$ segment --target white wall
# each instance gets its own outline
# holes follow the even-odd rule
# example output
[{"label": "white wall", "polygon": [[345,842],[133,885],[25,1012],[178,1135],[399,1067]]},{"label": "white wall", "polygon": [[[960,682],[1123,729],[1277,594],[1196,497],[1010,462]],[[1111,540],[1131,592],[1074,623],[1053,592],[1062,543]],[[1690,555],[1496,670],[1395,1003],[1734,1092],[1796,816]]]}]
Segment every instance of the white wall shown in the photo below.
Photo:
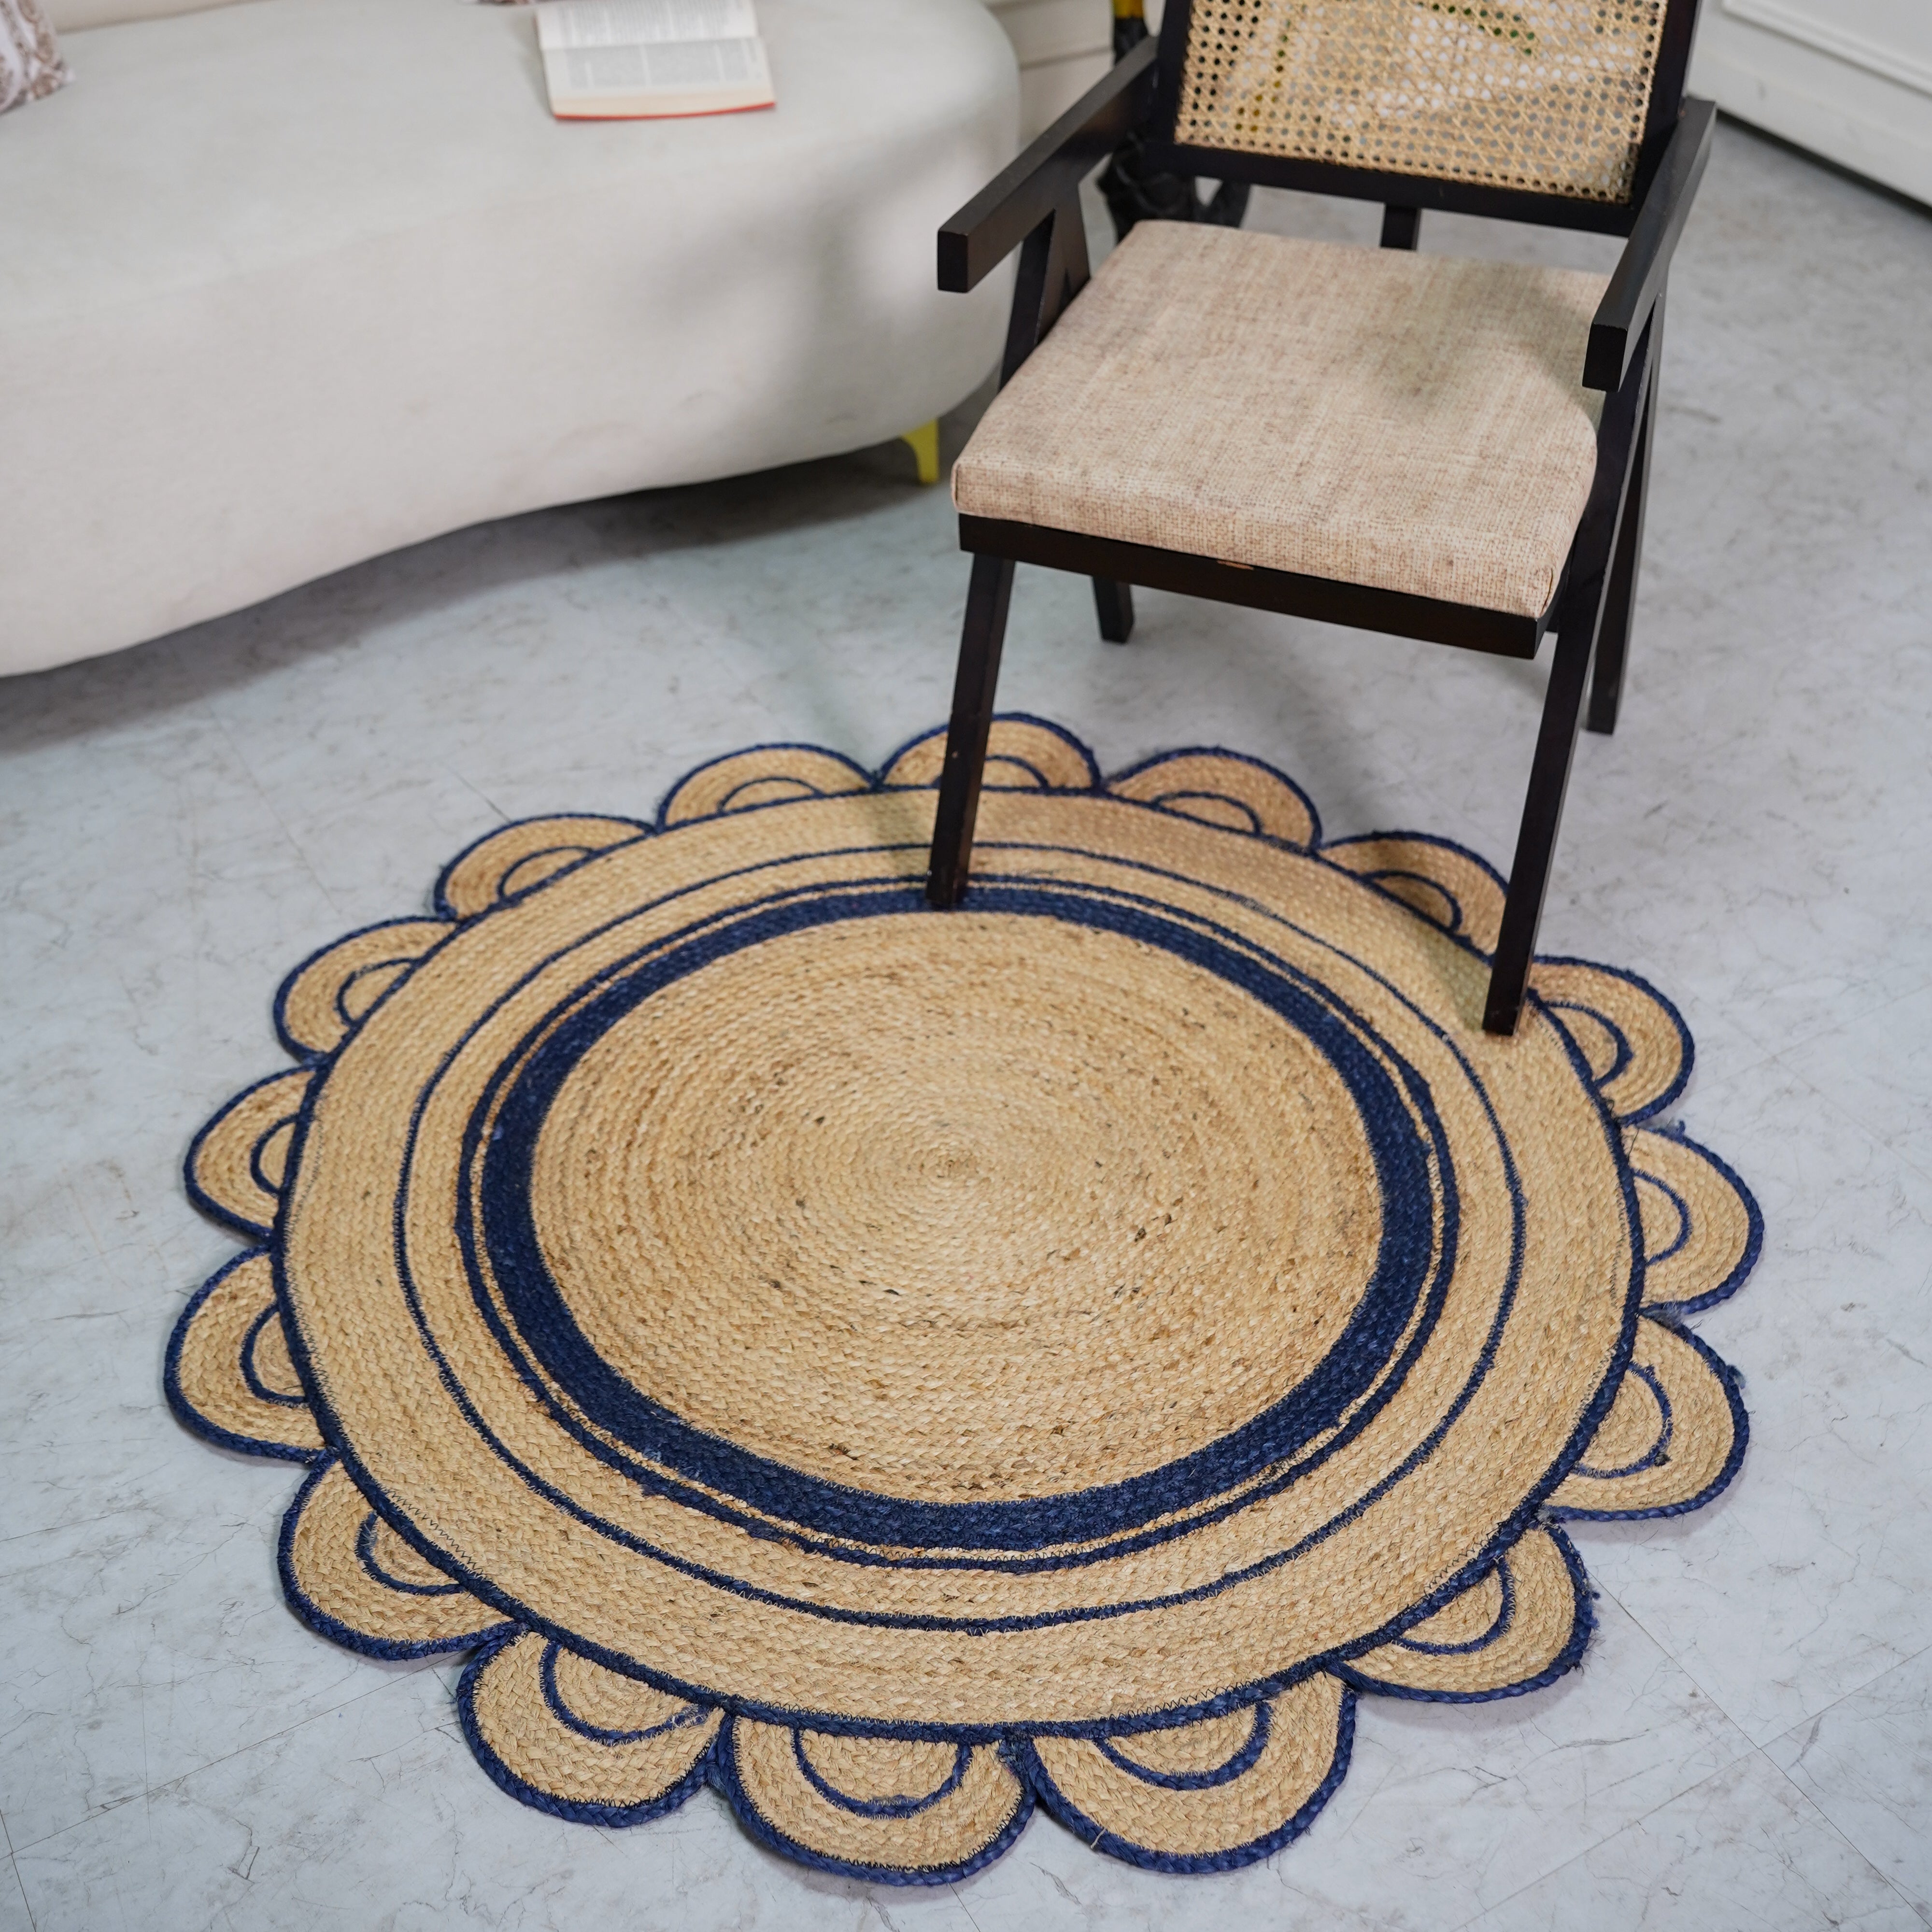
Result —
[{"label": "white wall", "polygon": [[1932,202],[1932,0],[1706,0],[1689,83],[1694,92],[1709,95],[1731,114],[1924,201]]},{"label": "white wall", "polygon": [[1022,142],[1030,141],[1105,74],[1112,62],[1111,42],[1112,22],[1111,0],[987,0],[1013,43],[1022,67]]}]

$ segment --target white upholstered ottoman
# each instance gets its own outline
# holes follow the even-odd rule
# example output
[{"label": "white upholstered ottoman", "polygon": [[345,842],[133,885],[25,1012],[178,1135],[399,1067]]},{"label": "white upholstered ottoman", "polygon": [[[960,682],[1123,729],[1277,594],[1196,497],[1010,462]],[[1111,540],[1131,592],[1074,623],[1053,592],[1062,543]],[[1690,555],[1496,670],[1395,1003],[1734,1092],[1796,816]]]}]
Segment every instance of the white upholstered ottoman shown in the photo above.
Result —
[{"label": "white upholstered ottoman", "polygon": [[1018,96],[1012,50],[980,0],[763,0],[760,16],[781,100],[776,110],[679,121],[560,124],[549,115],[528,11],[435,0],[245,0],[241,4],[64,34],[75,85],[0,122],[0,674],[100,653],[229,610],[374,554],[477,521],[566,500],[713,478],[866,446],[921,424],[968,394],[998,359],[1006,291],[989,283],[968,298],[936,292],[934,231],[1015,152]]}]

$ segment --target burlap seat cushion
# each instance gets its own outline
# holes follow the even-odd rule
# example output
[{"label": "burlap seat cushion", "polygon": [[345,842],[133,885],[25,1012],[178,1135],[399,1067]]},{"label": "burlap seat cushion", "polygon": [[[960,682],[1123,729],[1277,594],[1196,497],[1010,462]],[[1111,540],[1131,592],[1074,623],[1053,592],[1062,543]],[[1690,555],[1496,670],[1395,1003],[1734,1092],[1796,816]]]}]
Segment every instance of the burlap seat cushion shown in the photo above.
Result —
[{"label": "burlap seat cushion", "polygon": [[1540,614],[1553,598],[1593,476],[1600,397],[1579,385],[1588,328],[1605,278],[1579,272],[1358,248],[1205,226],[1147,221],[1133,230],[989,409],[954,470],[954,501],[963,512],[1528,615]]}]

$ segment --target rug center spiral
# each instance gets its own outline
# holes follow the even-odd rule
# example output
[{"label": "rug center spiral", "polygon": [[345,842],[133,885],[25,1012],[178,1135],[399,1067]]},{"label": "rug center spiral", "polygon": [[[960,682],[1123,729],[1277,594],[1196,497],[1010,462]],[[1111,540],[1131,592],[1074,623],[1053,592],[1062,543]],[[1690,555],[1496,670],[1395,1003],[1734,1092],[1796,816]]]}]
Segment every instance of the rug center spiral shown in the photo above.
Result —
[{"label": "rug center spiral", "polygon": [[530,1173],[534,1224],[546,1264],[572,1318],[602,1363],[682,1423],[811,1478],[921,1503],[992,1502],[1064,1494],[1141,1475],[1214,1444],[1300,1384],[1339,1340],[1375,1274],[1383,1218],[1374,1160],[1349,1088],[1313,1042],[1258,1000],[1160,946],[1068,922],[970,913],[861,919],[800,931],[717,960],[646,998],[584,1052],[550,1102]]}]

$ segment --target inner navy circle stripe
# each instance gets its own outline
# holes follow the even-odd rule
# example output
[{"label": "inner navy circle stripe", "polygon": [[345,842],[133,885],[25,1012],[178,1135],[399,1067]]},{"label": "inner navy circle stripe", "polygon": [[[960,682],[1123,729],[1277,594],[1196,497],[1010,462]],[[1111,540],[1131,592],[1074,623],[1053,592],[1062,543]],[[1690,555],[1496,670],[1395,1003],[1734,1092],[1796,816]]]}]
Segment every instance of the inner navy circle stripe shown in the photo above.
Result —
[{"label": "inner navy circle stripe", "polygon": [[1370,1387],[1407,1327],[1430,1274],[1437,1220],[1427,1149],[1398,1084],[1340,1014],[1303,984],[1204,934],[1146,910],[1044,888],[976,887],[976,910],[1062,920],[1154,944],[1250,994],[1302,1033],[1328,1057],[1354,1100],[1376,1167],[1384,1216],[1380,1249],[1370,1285],[1339,1340],[1312,1372],[1268,1409],[1221,1439],[1160,1468],[1112,1484],[1049,1497],[968,1504],[922,1503],[821,1480],[691,1426],[628,1382],[599,1356],[579,1328],[542,1256],[531,1192],[536,1146],[551,1105],[571,1072],[596,1040],[654,994],[730,954],[784,935],[854,918],[913,916],[940,921],[918,892],[836,892],[773,907],[649,959],[571,1016],[530,1057],[505,1099],[483,1154],[480,1232],[504,1303],[524,1341],[556,1382],[596,1425],[643,1455],[766,1513],[827,1535],[900,1547],[1024,1550],[1114,1534],[1216,1496],[1288,1456],[1333,1426]]}]

